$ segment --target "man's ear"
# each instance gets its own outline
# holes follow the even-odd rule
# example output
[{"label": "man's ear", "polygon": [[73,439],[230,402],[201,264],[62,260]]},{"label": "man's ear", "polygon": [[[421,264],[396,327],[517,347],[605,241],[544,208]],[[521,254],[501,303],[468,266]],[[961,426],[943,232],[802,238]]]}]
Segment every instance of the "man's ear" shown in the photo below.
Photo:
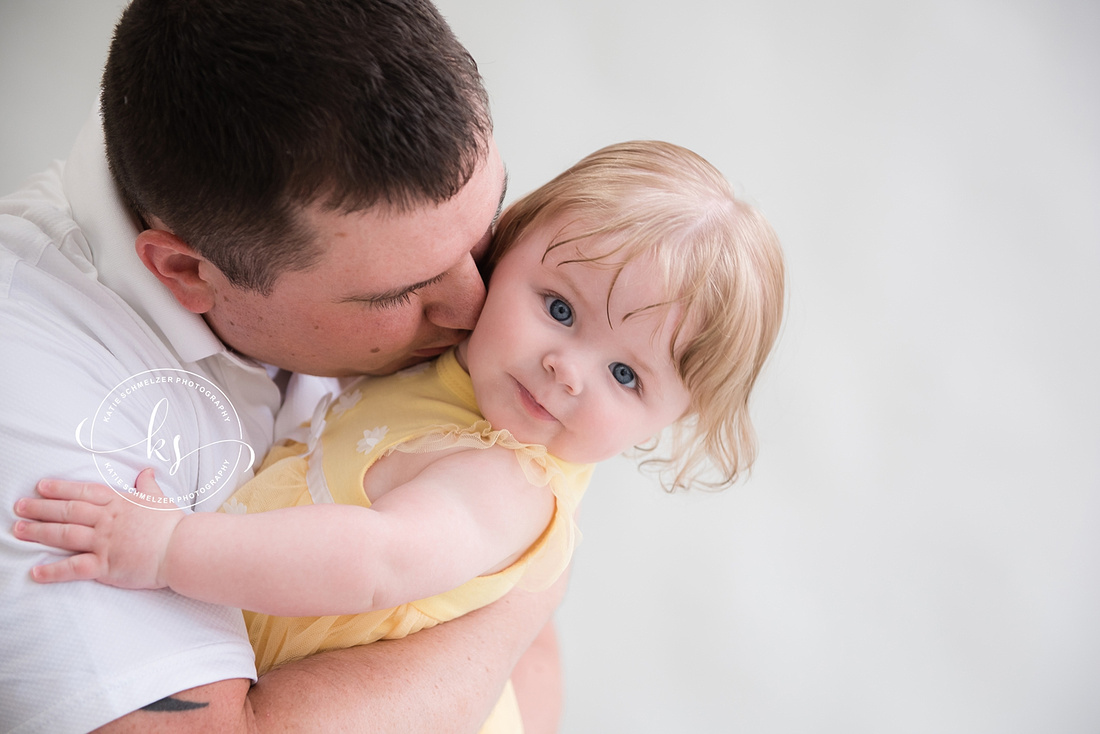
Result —
[{"label": "man's ear", "polygon": [[197,314],[205,313],[214,307],[215,299],[215,287],[210,274],[219,272],[206,259],[168,230],[150,229],[141,232],[136,239],[135,246],[137,254],[147,269],[163,283],[183,307]]}]

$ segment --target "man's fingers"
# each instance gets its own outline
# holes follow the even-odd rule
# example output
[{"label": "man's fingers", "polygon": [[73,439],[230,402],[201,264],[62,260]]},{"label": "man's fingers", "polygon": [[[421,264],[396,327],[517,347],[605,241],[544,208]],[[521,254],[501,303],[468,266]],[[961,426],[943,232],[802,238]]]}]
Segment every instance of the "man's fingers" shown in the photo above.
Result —
[{"label": "man's fingers", "polygon": [[85,554],[74,555],[53,563],[32,567],[31,576],[37,583],[52,583],[79,580],[95,580],[102,574],[102,565],[100,561],[93,553],[83,553]]},{"label": "man's fingers", "polygon": [[20,498],[15,505],[15,514],[25,519],[43,522],[76,524],[80,525],[93,526],[100,518],[102,514],[100,506],[80,501],[30,498]]},{"label": "man's fingers", "polygon": [[114,491],[105,485],[87,482],[51,479],[42,479],[36,486],[38,493],[44,498],[63,500],[77,500],[99,505],[107,505],[115,495]]},{"label": "man's fingers", "polygon": [[95,530],[89,526],[61,523],[45,522],[17,521],[13,528],[13,533],[18,539],[39,543],[63,550],[82,552],[90,551],[95,537]]}]

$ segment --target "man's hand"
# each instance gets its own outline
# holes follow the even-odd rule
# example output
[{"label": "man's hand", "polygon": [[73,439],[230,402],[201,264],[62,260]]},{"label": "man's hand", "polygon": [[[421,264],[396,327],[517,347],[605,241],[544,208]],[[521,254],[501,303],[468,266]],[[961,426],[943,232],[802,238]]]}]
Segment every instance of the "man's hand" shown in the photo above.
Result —
[{"label": "man's hand", "polygon": [[[108,585],[130,589],[152,589],[164,587],[164,561],[173,530],[184,516],[173,503],[142,505],[123,497],[106,485],[58,480],[41,480],[36,487],[41,498],[22,498],[15,503],[15,514],[24,519],[14,523],[13,534],[19,539],[39,543],[75,553],[63,560],[37,566],[32,569],[32,579],[41,583],[92,579]],[[140,493],[153,497],[163,497],[149,468],[138,474],[136,486]]]}]

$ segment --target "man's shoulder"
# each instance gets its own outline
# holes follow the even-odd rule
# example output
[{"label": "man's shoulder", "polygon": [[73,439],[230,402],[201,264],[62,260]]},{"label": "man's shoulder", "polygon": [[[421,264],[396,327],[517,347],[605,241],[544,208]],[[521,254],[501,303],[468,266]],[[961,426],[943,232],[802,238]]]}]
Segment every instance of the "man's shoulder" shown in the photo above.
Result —
[{"label": "man's shoulder", "polygon": [[15,338],[23,337],[22,346],[26,349],[66,334],[74,351],[96,343],[111,348],[111,334],[117,335],[113,342],[150,348],[159,355],[158,338],[112,289],[99,280],[91,248],[60,193],[53,191],[53,179],[44,174],[16,193],[0,199],[0,315],[0,331],[10,345]]},{"label": "man's shoulder", "polygon": [[38,282],[38,300],[46,302],[66,298],[64,284],[90,285],[96,281],[91,251],[60,190],[59,169],[44,172],[31,179],[19,190],[0,199],[0,297],[10,298],[17,277],[30,278],[32,286]]},{"label": "man's shoulder", "polygon": [[[23,257],[32,257],[46,243],[51,243],[56,247],[67,249],[73,239],[81,239],[78,225],[74,221],[61,184],[63,163],[58,161],[51,167],[27,179],[19,189],[0,198],[0,247]],[[85,244],[84,256],[90,258]]]},{"label": "man's shoulder", "polygon": [[98,280],[92,260],[82,247],[83,237],[62,206],[7,198],[0,201],[0,341],[6,348],[0,363],[0,396],[17,404],[34,397],[32,404],[56,414],[87,410],[89,401],[102,398],[111,387],[128,376],[149,368],[174,366],[175,359],[157,336],[116,294]]},{"label": "man's shoulder", "polygon": [[[70,363],[75,367],[102,371],[108,363],[117,361],[120,367],[161,366],[174,360],[164,344],[124,301],[96,279],[90,262],[84,269],[49,242],[28,237],[12,244],[12,240],[5,238],[0,249],[0,337],[9,350],[4,362],[9,362],[21,354],[25,360],[36,362],[34,355]],[[0,236],[13,230],[0,222]]]}]

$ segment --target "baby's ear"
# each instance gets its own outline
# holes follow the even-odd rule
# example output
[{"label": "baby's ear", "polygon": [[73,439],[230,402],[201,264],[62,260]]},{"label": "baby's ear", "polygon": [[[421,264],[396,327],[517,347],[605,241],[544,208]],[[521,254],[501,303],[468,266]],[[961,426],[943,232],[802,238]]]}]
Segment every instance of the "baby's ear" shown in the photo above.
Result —
[{"label": "baby's ear", "polygon": [[205,313],[213,307],[215,290],[211,278],[212,272],[219,272],[202,256],[171,232],[158,229],[151,229],[140,232],[135,243],[135,249],[144,266],[163,283],[184,308],[198,314]]}]

